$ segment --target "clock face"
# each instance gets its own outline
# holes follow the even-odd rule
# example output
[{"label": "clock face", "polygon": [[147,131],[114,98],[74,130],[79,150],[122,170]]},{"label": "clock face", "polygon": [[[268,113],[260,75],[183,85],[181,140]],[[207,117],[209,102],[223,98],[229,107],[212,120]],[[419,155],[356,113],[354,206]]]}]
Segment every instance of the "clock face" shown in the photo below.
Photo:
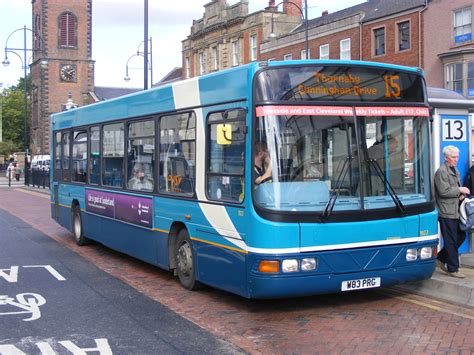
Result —
[{"label": "clock face", "polygon": [[76,80],[76,76],[77,72],[76,65],[61,65],[60,72],[60,77],[62,81],[71,82]]}]

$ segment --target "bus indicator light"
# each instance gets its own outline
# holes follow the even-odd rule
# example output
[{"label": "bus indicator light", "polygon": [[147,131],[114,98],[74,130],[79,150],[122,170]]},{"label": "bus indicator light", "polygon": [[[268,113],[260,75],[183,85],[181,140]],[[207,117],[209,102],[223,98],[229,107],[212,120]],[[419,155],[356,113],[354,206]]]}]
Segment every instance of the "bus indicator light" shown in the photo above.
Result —
[{"label": "bus indicator light", "polygon": [[278,273],[280,264],[279,261],[273,260],[262,260],[259,264],[258,271],[264,273]]}]

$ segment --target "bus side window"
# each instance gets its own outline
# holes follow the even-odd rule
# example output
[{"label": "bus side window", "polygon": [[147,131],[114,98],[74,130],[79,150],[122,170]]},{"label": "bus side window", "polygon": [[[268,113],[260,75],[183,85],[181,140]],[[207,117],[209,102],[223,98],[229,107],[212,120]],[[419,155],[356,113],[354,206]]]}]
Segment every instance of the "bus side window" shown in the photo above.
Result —
[{"label": "bus side window", "polygon": [[123,187],[123,173],[124,151],[124,127],[122,123],[115,123],[117,124],[103,125],[103,132],[102,154],[103,158],[103,181],[104,185],[119,187]]},{"label": "bus side window", "polygon": [[[209,148],[207,178],[207,192],[209,199],[234,202],[242,202],[244,197],[244,163],[245,141],[245,111],[241,109],[235,109],[222,112],[211,113],[208,117],[208,136],[210,140],[207,143]],[[219,129],[224,125],[231,129],[231,134],[227,134],[229,140],[223,141],[219,139]]]},{"label": "bus side window", "polygon": [[98,185],[100,182],[100,130],[98,126],[95,126],[90,128],[90,137],[89,142],[90,140],[89,161],[89,180],[90,184]]},{"label": "bus side window", "polygon": [[160,132],[160,146],[159,191],[164,193],[181,194],[189,196],[194,196],[195,180],[195,117],[194,112],[186,112],[167,116],[161,117],[159,126]]},{"label": "bus side window", "polygon": [[147,121],[142,121],[130,123],[128,129],[128,141],[127,160],[128,164],[127,171],[127,188],[134,190],[153,192],[155,184],[153,179],[154,174],[155,140],[155,120],[145,120]]}]

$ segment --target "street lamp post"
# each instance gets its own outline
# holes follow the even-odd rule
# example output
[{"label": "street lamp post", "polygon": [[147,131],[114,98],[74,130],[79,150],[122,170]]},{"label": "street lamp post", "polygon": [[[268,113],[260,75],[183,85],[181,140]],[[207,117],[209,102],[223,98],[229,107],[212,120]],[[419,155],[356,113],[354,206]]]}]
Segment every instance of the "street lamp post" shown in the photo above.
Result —
[{"label": "street lamp post", "polygon": [[[144,60],[144,89],[146,90],[148,87],[148,0],[144,0],[144,41],[143,39],[144,47],[144,56],[143,54]],[[150,86],[154,83],[152,82]]]},{"label": "street lamp post", "polygon": [[[22,63],[22,68],[24,69],[23,94],[23,130],[24,136],[23,138],[25,159],[24,163],[25,175],[27,170],[26,168],[28,152],[27,117],[27,68],[28,64],[27,59],[27,52],[34,52],[35,49],[27,47],[26,39],[27,37],[27,30],[34,34],[33,30],[29,29],[24,26],[23,28],[19,28],[10,33],[5,43],[5,58],[2,63],[4,66],[8,66],[10,62],[8,58],[8,53],[12,53],[18,56]],[[16,48],[8,47],[8,41],[12,35],[19,31],[23,31],[23,48]],[[21,50],[23,53],[23,58],[16,52]],[[27,181],[25,177],[25,185]]]},{"label": "street lamp post", "polygon": [[[301,14],[302,18],[305,23],[305,48],[306,58],[304,59],[308,59],[308,52],[309,48],[308,37],[308,13],[307,0],[304,0],[304,13],[301,7],[297,4],[293,2],[288,0],[284,0],[273,7],[278,8],[279,5],[284,4],[292,4],[298,9]],[[278,36],[274,33],[274,12],[272,12],[271,25],[271,32],[269,35],[270,38],[274,38]]]},{"label": "street lamp post", "polygon": [[[148,57],[149,54],[149,61],[148,58],[144,61],[146,66],[144,69],[144,89],[146,90],[148,87],[148,70],[150,70],[150,77],[151,81],[150,88],[153,84],[153,67],[152,44],[152,38],[150,37],[148,41],[141,42],[137,48],[137,52],[129,57],[126,63],[126,73],[124,79],[126,82],[130,81],[129,70],[130,69],[129,64],[130,60],[135,57],[139,56]],[[140,47],[142,43],[146,43],[146,49],[142,52],[140,51]],[[137,67],[132,69],[138,69]],[[148,51],[147,49],[151,49]],[[148,55],[145,54],[148,53]],[[149,43],[149,47],[148,46]]]}]

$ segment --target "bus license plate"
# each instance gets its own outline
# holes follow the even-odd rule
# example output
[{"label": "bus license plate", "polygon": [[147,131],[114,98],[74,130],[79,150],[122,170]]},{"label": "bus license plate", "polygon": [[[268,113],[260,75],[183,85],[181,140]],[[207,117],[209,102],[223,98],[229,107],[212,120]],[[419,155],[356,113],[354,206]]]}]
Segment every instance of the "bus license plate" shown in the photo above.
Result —
[{"label": "bus license plate", "polygon": [[368,278],[352,280],[343,281],[341,285],[341,291],[348,291],[362,289],[373,288],[380,287],[381,283],[381,278],[379,277],[374,277],[372,278]]}]

